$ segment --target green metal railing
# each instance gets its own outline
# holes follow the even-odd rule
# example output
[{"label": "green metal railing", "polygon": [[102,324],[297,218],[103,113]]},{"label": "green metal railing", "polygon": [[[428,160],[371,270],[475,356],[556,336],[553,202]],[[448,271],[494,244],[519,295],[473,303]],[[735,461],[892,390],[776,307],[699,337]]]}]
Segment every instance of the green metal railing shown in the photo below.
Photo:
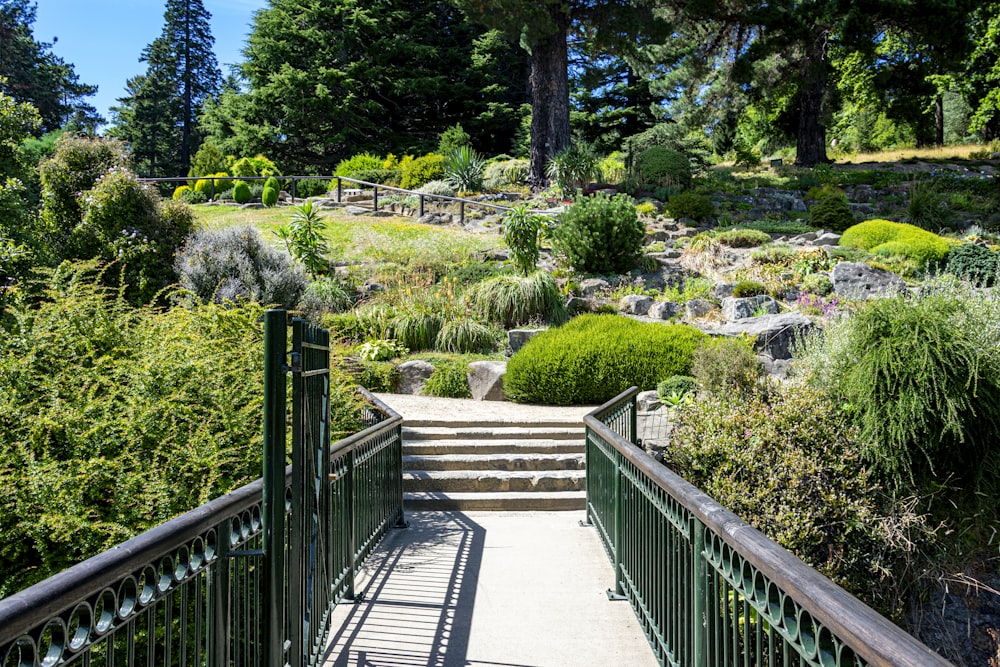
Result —
[{"label": "green metal railing", "polygon": [[[355,596],[354,580],[369,553],[392,525],[402,523],[401,417],[365,391],[364,430],[334,444],[329,443],[329,353],[327,333],[297,320],[292,322],[292,350],[286,349],[288,322],[283,310],[265,313],[265,466],[264,477],[0,601],[0,667],[83,665],[271,666],[316,664],[323,655],[332,605]],[[288,374],[292,374],[292,465],[286,466],[285,441],[289,411],[285,394]]]},{"label": "green metal railing", "polygon": [[902,667],[941,666],[951,664],[810,567],[648,455],[637,445],[635,397],[639,390],[633,387],[586,416],[587,518],[595,527],[615,569],[615,589],[608,596],[629,600],[661,665],[740,666],[808,665],[816,667],[872,665]]}]

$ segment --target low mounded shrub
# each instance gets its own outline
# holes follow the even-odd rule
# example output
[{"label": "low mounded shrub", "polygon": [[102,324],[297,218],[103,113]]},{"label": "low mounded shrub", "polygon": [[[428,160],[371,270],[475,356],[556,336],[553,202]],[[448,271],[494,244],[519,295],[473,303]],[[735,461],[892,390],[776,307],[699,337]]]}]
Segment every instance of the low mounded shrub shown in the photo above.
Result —
[{"label": "low mounded shrub", "polygon": [[855,220],[846,196],[842,191],[836,190],[820,195],[813,206],[808,211],[812,227],[832,230],[836,232],[841,232],[853,225]]},{"label": "low mounded shrub", "polygon": [[269,177],[265,180],[263,185],[264,189],[269,188],[269,187],[273,189],[277,192],[281,190],[281,187],[277,179],[273,177]]},{"label": "low mounded shrub", "polygon": [[831,278],[827,275],[823,273],[812,273],[805,276],[800,283],[801,290],[806,293],[821,296],[829,295],[833,290],[833,284]]},{"label": "low mounded shrub", "polygon": [[695,391],[698,387],[697,381],[694,377],[686,375],[674,375],[658,383],[656,389],[659,399],[663,400],[673,396],[682,396]]},{"label": "low mounded shrub", "polygon": [[182,200],[186,193],[193,191],[191,187],[187,185],[181,185],[175,189],[172,195],[172,199],[177,200]]},{"label": "low mounded shrub", "polygon": [[417,192],[430,195],[438,195],[450,197],[454,197],[457,193],[454,187],[448,183],[442,180],[432,180],[415,189]]},{"label": "low mounded shrub", "polygon": [[985,286],[993,285],[1000,270],[1000,254],[984,246],[973,243],[965,243],[951,249],[949,253],[946,268],[947,272],[976,285]]},{"label": "low mounded shrub", "polygon": [[422,395],[450,398],[471,398],[471,394],[467,379],[468,365],[464,362],[454,362],[444,363],[437,361],[433,372],[427,380],[421,391]]},{"label": "low mounded shrub", "polygon": [[944,259],[950,247],[944,239],[933,233],[912,225],[878,219],[860,223],[847,229],[840,239],[840,246],[864,249],[874,254],[898,255],[924,263],[937,263]]},{"label": "low mounded shrub", "polygon": [[334,171],[334,175],[352,178],[360,178],[356,175],[361,171],[382,170],[384,162],[383,159],[370,153],[357,154],[338,163]]},{"label": "low mounded shrub", "polygon": [[244,157],[234,162],[230,168],[230,175],[237,177],[243,177],[258,176],[267,177],[280,175],[280,172],[274,162],[259,153],[256,157]]},{"label": "low mounded shrub", "polygon": [[543,332],[534,337],[509,360],[504,381],[504,391],[513,401],[559,405],[600,404],[635,384],[644,390],[655,389],[659,381],[673,375],[687,374],[690,370],[693,354],[703,336],[701,332],[689,326],[642,323],[632,319],[615,315],[579,315],[563,326]]},{"label": "low mounded shrub", "polygon": [[572,206],[559,214],[557,223],[550,233],[554,248],[574,270],[584,273],[623,273],[633,268],[641,252],[645,231],[644,226],[637,216],[634,202],[631,197],[622,194],[609,197],[603,194],[592,196],[577,195]]},{"label": "low mounded shrub", "polygon": [[261,194],[261,201],[264,206],[269,207],[276,206],[278,199],[278,190],[269,186],[265,186]]},{"label": "low mounded shrub", "polygon": [[234,201],[239,204],[243,204],[249,202],[252,197],[251,190],[249,185],[246,181],[236,180],[233,186],[232,195]]},{"label": "low mounded shrub", "polygon": [[524,159],[510,159],[491,162],[487,164],[483,173],[483,187],[488,190],[496,191],[513,186],[519,186],[524,184],[527,178],[529,169],[529,161]]},{"label": "low mounded shrub", "polygon": [[733,288],[733,296],[737,298],[754,297],[754,296],[765,295],[769,293],[767,286],[758,281],[748,280],[740,280]]},{"label": "low mounded shrub", "polygon": [[208,201],[212,199],[214,195],[219,194],[220,191],[214,188],[212,181],[208,179],[198,179],[195,183],[194,190],[199,193]]},{"label": "low mounded shrub", "polygon": [[771,238],[768,234],[762,231],[751,229],[731,229],[716,234],[716,239],[721,243],[727,246],[735,248],[744,248],[757,247],[770,242]]},{"label": "low mounded shrub", "polygon": [[702,221],[714,215],[715,209],[713,202],[708,196],[691,192],[681,192],[670,197],[666,207],[673,219],[689,218],[698,221]]},{"label": "low mounded shrub", "polygon": [[444,173],[444,155],[431,153],[404,163],[402,169],[402,179],[399,187],[405,189],[415,189],[431,181],[443,179]]},{"label": "low mounded shrub", "polygon": [[496,324],[506,329],[535,322],[547,322],[558,324],[566,320],[565,306],[559,287],[547,271],[537,271],[527,276],[501,275],[484,280],[472,286],[468,293],[472,313],[481,320]]},{"label": "low mounded shrub", "polygon": [[754,352],[751,339],[743,338],[719,337],[705,339],[694,353],[691,368],[691,374],[696,380],[700,388],[709,393],[720,395],[749,395],[755,390],[763,372],[762,364]]},{"label": "low mounded shrub", "polygon": [[[298,180],[295,181],[295,197],[301,198],[319,197],[325,195],[330,189],[330,182],[324,179],[306,179]],[[335,182],[333,187],[335,188]]]},{"label": "low mounded shrub", "polygon": [[646,187],[675,187],[686,188],[690,186],[692,174],[689,159],[682,153],[660,146],[651,146],[642,152],[635,165],[638,181]]},{"label": "low mounded shrub", "polygon": [[402,169],[395,169],[380,168],[376,169],[366,169],[355,172],[351,178],[370,183],[392,185],[399,185],[402,177]]},{"label": "low mounded shrub", "polygon": [[264,243],[256,229],[246,226],[198,231],[189,237],[177,255],[174,265],[182,286],[202,302],[235,303],[250,301],[266,305],[275,304],[285,308],[295,308],[307,283],[303,269],[294,263],[289,255]]}]

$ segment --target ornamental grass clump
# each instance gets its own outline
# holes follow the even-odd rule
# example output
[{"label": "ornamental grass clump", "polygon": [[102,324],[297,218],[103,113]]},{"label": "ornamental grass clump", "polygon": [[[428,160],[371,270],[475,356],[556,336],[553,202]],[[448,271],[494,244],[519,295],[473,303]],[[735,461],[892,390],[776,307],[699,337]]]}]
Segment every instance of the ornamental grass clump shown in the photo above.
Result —
[{"label": "ornamental grass clump", "polygon": [[694,352],[704,334],[688,325],[668,325],[644,323],[616,315],[579,315],[562,327],[542,332],[533,338],[510,359],[504,381],[504,392],[515,402],[560,405],[600,404],[633,385],[645,390],[655,389],[659,382],[671,376],[689,374]]},{"label": "ornamental grass clump", "polygon": [[498,325],[506,329],[534,322],[563,323],[567,316],[562,294],[549,272],[537,271],[526,276],[502,275],[487,279],[471,287],[468,296],[472,312],[478,319]]}]

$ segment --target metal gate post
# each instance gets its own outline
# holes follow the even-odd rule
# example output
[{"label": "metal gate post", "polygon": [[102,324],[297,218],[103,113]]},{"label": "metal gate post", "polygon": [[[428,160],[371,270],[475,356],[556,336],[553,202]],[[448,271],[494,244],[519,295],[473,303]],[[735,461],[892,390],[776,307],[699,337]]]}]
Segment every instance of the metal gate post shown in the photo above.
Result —
[{"label": "metal gate post", "polygon": [[286,396],[287,316],[285,310],[267,310],[264,315],[264,367],[263,502],[264,592],[261,660],[264,665],[285,665],[284,655],[285,561],[284,547],[285,521]]}]

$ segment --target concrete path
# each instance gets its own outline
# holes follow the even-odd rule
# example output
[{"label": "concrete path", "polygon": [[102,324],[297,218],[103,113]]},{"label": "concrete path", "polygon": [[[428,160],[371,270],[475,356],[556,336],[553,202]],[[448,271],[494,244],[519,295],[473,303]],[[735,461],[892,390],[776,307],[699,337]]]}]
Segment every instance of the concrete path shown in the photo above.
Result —
[{"label": "concrete path", "polygon": [[366,595],[363,602],[339,604],[335,611],[327,667],[652,667],[657,664],[628,602],[607,600],[606,591],[613,583],[613,571],[593,528],[580,526],[584,512],[408,512],[409,528],[392,531],[367,564],[364,580],[359,587]]},{"label": "concrete path", "polygon": [[460,423],[493,422],[508,422],[512,424],[547,421],[582,425],[584,416],[593,410],[595,406],[580,406],[562,407],[519,404],[505,401],[478,401],[470,399],[457,399],[386,393],[376,393],[375,396],[401,415],[405,422],[412,421],[424,423],[431,422]]}]

